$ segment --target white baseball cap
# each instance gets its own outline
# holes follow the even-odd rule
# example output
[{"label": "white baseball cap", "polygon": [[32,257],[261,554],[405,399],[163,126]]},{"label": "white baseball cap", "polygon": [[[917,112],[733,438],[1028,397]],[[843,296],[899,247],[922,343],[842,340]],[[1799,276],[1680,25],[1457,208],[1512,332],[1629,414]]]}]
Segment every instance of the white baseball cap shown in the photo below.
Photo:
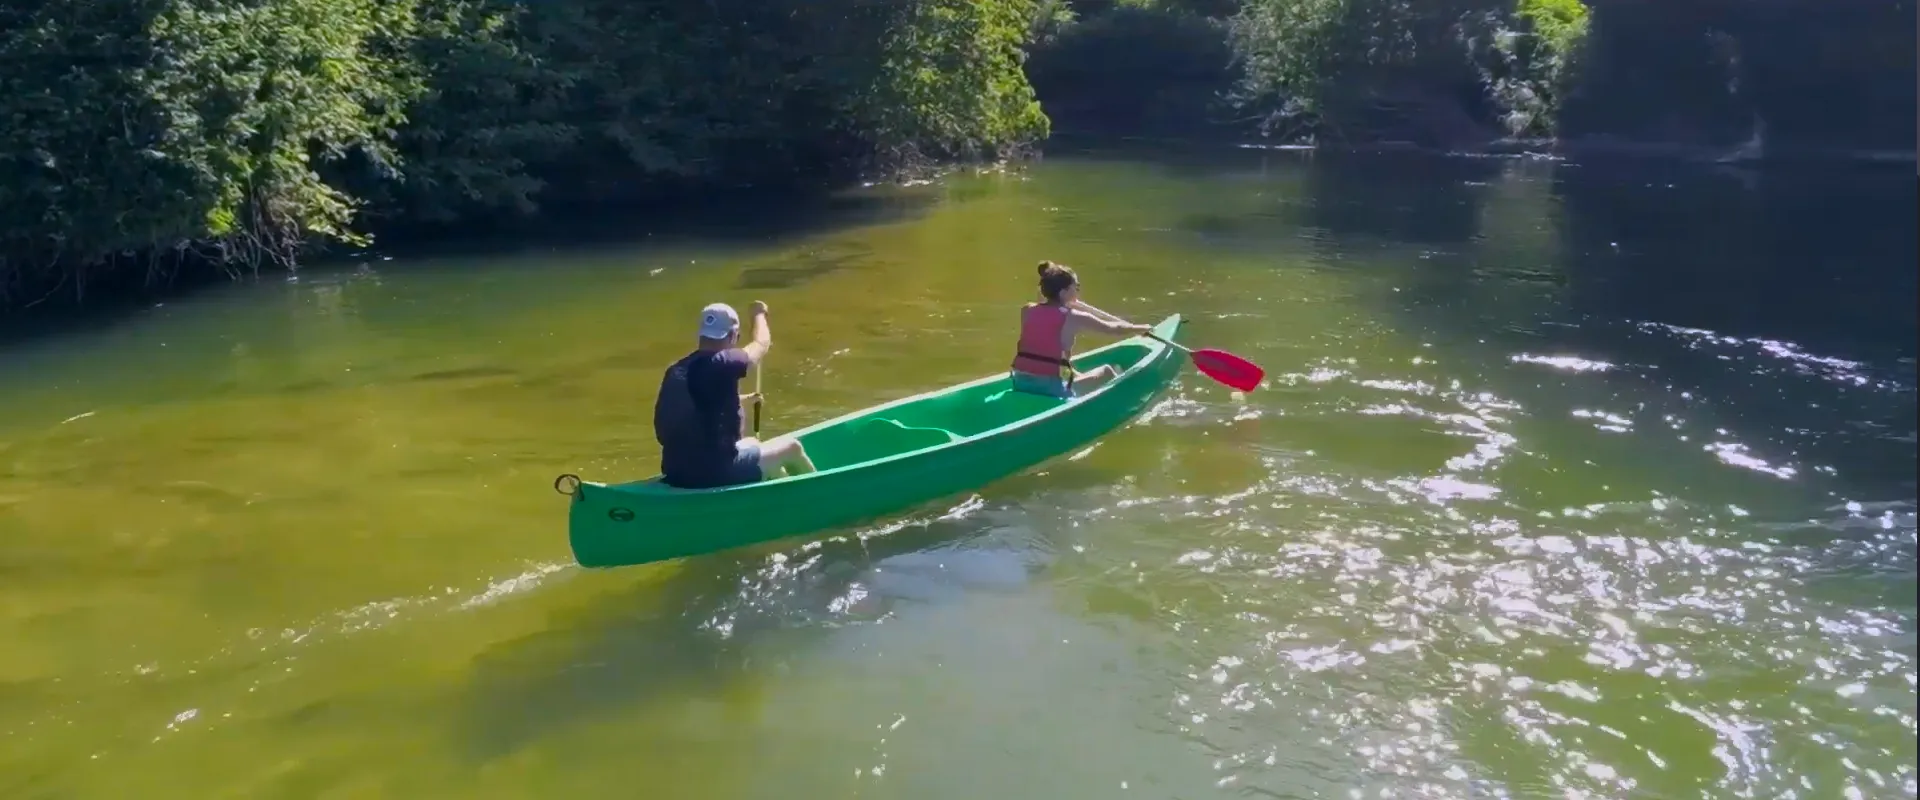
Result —
[{"label": "white baseball cap", "polygon": [[723,339],[738,331],[740,324],[738,315],[732,307],[723,303],[714,303],[705,307],[702,312],[699,334],[702,338],[716,340]]}]

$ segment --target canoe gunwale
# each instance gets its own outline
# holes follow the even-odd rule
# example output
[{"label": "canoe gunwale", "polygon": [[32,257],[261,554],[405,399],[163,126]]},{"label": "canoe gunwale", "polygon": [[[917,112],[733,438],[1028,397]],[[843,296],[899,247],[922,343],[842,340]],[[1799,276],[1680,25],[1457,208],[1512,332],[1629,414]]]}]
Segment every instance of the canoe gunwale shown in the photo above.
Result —
[{"label": "canoe gunwale", "polygon": [[[588,489],[613,492],[631,497],[663,498],[752,492],[770,487],[798,485],[857,470],[871,469],[933,451],[957,448],[973,442],[1007,434],[1066,413],[1081,404],[1092,401],[1139,375],[1171,355],[1172,346],[1151,336],[1137,334],[1081,353],[1072,360],[1076,362],[1127,347],[1145,347],[1146,353],[1101,387],[1035,414],[1027,415],[998,427],[943,442],[810,473],[748,484],[698,489],[659,488],[659,474],[637,481],[615,483],[581,480],[571,495],[574,502],[583,501]],[[996,373],[852,411],[779,436],[798,438],[896,408],[909,406],[1007,379],[1005,373]],[[1180,314],[1171,314],[1154,324],[1154,333],[1172,340],[1185,321]]]}]

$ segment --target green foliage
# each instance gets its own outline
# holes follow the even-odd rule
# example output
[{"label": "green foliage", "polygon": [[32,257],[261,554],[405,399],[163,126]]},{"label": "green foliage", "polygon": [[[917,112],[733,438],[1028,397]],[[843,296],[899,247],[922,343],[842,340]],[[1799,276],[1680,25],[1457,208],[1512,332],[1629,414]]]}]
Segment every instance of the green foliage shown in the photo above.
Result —
[{"label": "green foliage", "polygon": [[1240,5],[1240,0],[1078,0],[1074,4],[1076,11],[1087,17],[1096,17],[1118,10],[1126,9],[1215,18],[1224,18],[1236,12]]},{"label": "green foliage", "polygon": [[1235,19],[1231,34],[1246,74],[1235,97],[1242,106],[1266,113],[1268,127],[1284,125],[1330,139],[1410,138],[1442,141],[1483,135],[1478,118],[1484,115],[1482,77],[1473,56],[1484,36],[1505,36],[1509,27],[1497,0],[1249,0]]},{"label": "green foliage", "polygon": [[247,3],[176,0],[88,3],[14,3],[0,14],[0,63],[19,66],[0,74],[0,164],[0,301],[29,285],[70,283],[78,295],[96,272],[144,254],[175,258],[201,253],[230,268],[290,258],[306,232],[346,238],[355,200],[322,181],[313,164],[360,151],[385,158],[387,140],[417,84],[417,72],[381,53],[381,40],[406,34],[412,23],[408,6],[380,0],[269,0]]},{"label": "green foliage", "polygon": [[1223,22],[1182,11],[1125,5],[1067,27],[1045,46],[1036,49],[1026,67],[1048,113],[1064,127],[1085,130],[1125,130],[1137,132],[1182,133],[1209,126],[1225,111],[1220,101],[1224,90],[1232,85],[1232,59]]},{"label": "green foliage", "polygon": [[1242,6],[1241,0],[1130,0],[1139,5],[1178,14],[1224,20],[1235,15]]},{"label": "green foliage", "polygon": [[1004,145],[1044,139],[1050,128],[1021,67],[1023,46],[1036,11],[1032,0],[981,3],[974,0],[916,0],[902,4],[883,34],[881,64],[872,84],[856,98],[851,118],[863,123],[881,157],[890,161],[908,160],[921,153],[939,158],[999,157]]},{"label": "green foliage", "polygon": [[[1169,115],[1210,123],[1228,115],[1199,111],[1196,99],[1225,94],[1241,120],[1255,120],[1265,135],[1324,141],[1404,140],[1441,146],[1477,143],[1497,136],[1611,136],[1665,142],[1731,145],[1763,131],[1769,142],[1910,149],[1915,137],[1915,4],[1910,0],[1832,3],[1819,0],[1679,0],[1656,4],[1640,0],[1074,0],[1075,21],[1039,41],[1030,70],[1049,113],[1077,128],[1158,129]],[[1223,35],[1232,60],[1210,83],[1179,66],[1208,51],[1201,28],[1177,28],[1176,18],[1228,19]]]},{"label": "green foliage", "polygon": [[[531,164],[550,162],[581,141],[580,127],[567,120],[572,90],[585,76],[579,67],[544,57],[567,28],[508,4],[481,0],[429,0],[420,9],[418,34],[404,44],[408,63],[430,65],[424,90],[408,111],[408,121],[395,138],[394,149],[403,154],[400,161],[383,160],[362,165],[362,173],[340,179],[374,201],[382,213],[425,222],[450,222],[473,210],[502,208],[532,214],[544,182],[529,172]],[[571,10],[569,6],[546,4],[536,7],[550,15]]]},{"label": "green foliage", "polygon": [[1070,27],[1078,20],[1079,16],[1073,4],[1065,0],[1037,0],[1026,43],[1034,48],[1043,49],[1056,43],[1062,32]]},{"label": "green foliage", "polygon": [[1915,4],[1910,0],[1835,3],[1816,0],[1768,0],[1764,2],[1697,0],[1656,5],[1618,0],[1591,0],[1591,28],[1561,127],[1574,135],[1604,134],[1639,139],[1727,144],[1747,140],[1761,125],[1770,144],[1912,150],[1915,139]]},{"label": "green foliage", "polygon": [[1000,156],[1047,134],[1048,125],[1021,70],[1022,48],[1041,12],[1031,0],[194,0],[18,0],[0,9],[0,158],[0,307],[64,286],[78,294],[92,278],[156,280],[183,264],[253,267],[286,264],[309,242],[357,241],[356,226],[369,210],[398,222],[467,220],[498,213],[534,213],[553,199],[619,198],[830,174],[850,165]]},{"label": "green foliage", "polygon": [[1589,11],[1580,0],[1519,0],[1511,14],[1485,14],[1482,35],[1490,44],[1475,54],[1484,86],[1502,113],[1505,132],[1515,135],[1553,136],[1565,96],[1571,91],[1589,28]]},{"label": "green foliage", "polygon": [[906,169],[945,159],[1000,159],[1062,128],[1185,134],[1256,119],[1267,134],[1324,140],[1406,139],[1445,146],[1502,135],[1594,135],[1727,144],[1764,131],[1769,141],[1910,149],[1916,134],[1913,0],[1833,3],[1805,0],[835,0],[15,0],[0,8],[0,307],[109,282],[155,282],[185,264],[238,270],[289,264],[307,244],[357,240],[370,214],[395,222],[468,222],[568,203],[662,196],[719,186],[822,181],[863,169]]},{"label": "green foliage", "polygon": [[1781,141],[1911,148],[1914,139],[1915,13],[1911,0],[1835,3],[1812,0],[1678,0],[1661,4],[1624,0],[1248,0],[1234,21],[1234,45],[1246,73],[1235,99],[1292,131],[1334,138],[1369,139],[1400,137],[1434,141],[1480,138],[1495,131],[1524,135],[1605,134],[1658,141],[1726,144],[1748,138],[1762,126]]}]

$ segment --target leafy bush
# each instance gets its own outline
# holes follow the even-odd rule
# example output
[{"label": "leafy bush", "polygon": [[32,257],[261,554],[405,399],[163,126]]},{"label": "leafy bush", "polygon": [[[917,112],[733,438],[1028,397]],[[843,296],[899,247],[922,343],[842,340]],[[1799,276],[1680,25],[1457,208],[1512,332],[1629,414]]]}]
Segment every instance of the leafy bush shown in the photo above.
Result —
[{"label": "leafy bush", "polygon": [[390,137],[419,86],[419,71],[392,56],[391,40],[408,35],[413,23],[410,6],[385,0],[276,0],[254,3],[173,0],[85,3],[15,2],[0,14],[0,62],[12,65],[0,80],[0,243],[0,302],[28,286],[67,285],[79,296],[98,273],[138,264],[154,275],[183,259],[204,258],[230,268],[289,260],[308,232],[349,240],[356,200],[320,179],[314,164],[361,150],[376,160],[391,158]]},{"label": "leafy bush", "polygon": [[1480,70],[1473,57],[1480,35],[1506,26],[1497,0],[1249,0],[1233,22],[1233,42],[1246,72],[1235,98],[1242,106],[1265,114],[1267,128],[1331,139],[1407,138],[1428,142],[1484,137],[1491,108]]},{"label": "leafy bush", "polygon": [[1137,132],[1189,132],[1212,125],[1228,110],[1222,102],[1223,92],[1233,85],[1232,59],[1223,22],[1194,14],[1134,6],[1119,6],[1101,15],[1084,19],[1060,32],[1049,45],[1035,50],[1027,66],[1034,87],[1051,117],[1064,126],[1086,130],[1121,130]]},{"label": "leafy bush", "polygon": [[1506,134],[1546,136],[1554,134],[1564,99],[1578,76],[1577,68],[1588,32],[1589,12],[1579,0],[1519,0],[1511,13],[1483,13],[1479,18],[1478,47],[1473,53],[1483,84],[1498,108]]},{"label": "leafy bush", "polygon": [[355,225],[368,211],[399,221],[456,221],[486,214],[535,212],[551,196],[596,198],[813,176],[926,159],[998,157],[1047,134],[1048,126],[1021,69],[1021,51],[1037,13],[1035,0],[117,0],[18,0],[0,9],[0,159],[0,306],[65,288],[80,297],[98,279],[151,283],[183,265],[216,265],[232,270],[286,264],[308,243],[359,240]]}]

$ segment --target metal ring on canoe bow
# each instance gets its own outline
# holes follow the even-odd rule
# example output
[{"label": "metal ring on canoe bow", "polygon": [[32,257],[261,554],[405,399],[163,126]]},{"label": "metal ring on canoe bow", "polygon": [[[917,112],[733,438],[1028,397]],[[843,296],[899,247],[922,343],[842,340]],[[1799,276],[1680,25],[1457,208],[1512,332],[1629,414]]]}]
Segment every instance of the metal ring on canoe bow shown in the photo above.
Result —
[{"label": "metal ring on canoe bow", "polygon": [[[578,476],[571,474],[562,474],[555,479],[554,488],[557,492],[563,495],[575,497],[579,496],[579,488],[582,482]],[[562,488],[564,483],[567,488]]]}]

